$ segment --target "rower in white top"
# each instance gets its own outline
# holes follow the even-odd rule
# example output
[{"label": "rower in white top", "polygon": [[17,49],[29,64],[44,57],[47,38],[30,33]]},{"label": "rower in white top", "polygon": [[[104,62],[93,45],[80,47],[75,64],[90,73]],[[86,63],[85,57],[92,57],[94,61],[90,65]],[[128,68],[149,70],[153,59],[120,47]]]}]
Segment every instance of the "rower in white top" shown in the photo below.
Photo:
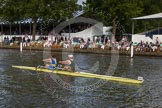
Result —
[{"label": "rower in white top", "polygon": [[68,59],[63,61],[59,61],[59,63],[63,65],[63,70],[66,70],[75,72],[75,68],[74,57],[73,55],[68,55]]}]

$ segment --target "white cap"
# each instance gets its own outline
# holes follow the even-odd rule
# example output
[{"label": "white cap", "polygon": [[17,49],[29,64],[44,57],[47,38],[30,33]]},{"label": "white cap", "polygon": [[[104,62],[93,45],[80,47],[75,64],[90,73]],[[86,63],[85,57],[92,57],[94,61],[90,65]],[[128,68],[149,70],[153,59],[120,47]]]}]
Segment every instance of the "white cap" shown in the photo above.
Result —
[{"label": "white cap", "polygon": [[73,58],[73,55],[68,55],[69,58]]}]

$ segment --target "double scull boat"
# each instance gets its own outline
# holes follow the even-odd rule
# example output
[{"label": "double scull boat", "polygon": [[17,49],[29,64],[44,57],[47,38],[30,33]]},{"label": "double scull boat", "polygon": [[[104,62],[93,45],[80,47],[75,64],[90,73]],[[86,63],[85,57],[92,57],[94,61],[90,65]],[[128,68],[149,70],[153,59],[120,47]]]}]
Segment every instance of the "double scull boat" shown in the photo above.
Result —
[{"label": "double scull boat", "polygon": [[72,72],[60,70],[59,69],[51,70],[43,68],[32,67],[24,66],[16,66],[14,65],[11,67],[16,68],[17,68],[25,70],[29,70],[41,72],[45,72],[57,74],[71,76],[80,77],[91,78],[104,79],[102,80],[112,81],[124,83],[140,84],[144,83],[143,82],[143,79],[139,79],[141,80],[137,79],[126,78],[120,77],[111,76],[103,75],[95,74],[83,72]]}]

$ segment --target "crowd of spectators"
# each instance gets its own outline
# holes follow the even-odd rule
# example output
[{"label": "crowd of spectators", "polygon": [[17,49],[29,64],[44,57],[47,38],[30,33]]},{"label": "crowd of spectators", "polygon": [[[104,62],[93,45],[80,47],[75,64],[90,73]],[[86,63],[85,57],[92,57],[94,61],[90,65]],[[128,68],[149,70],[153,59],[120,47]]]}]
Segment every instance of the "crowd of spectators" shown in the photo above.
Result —
[{"label": "crowd of spectators", "polygon": [[15,45],[19,45],[22,40],[23,44],[23,47],[46,47],[63,48],[72,48],[89,49],[109,49],[125,51],[129,51],[130,50],[130,46],[132,45],[134,46],[134,50],[140,52],[154,52],[158,50],[162,45],[158,40],[154,43],[150,43],[142,41],[138,43],[132,43],[132,42],[128,40],[126,36],[123,36],[121,40],[118,42],[112,42],[109,36],[97,36],[92,39],[89,38],[85,40],[86,39],[80,38],[70,38],[70,39],[64,36],[56,35],[58,36],[49,36],[51,37],[43,36],[45,37],[40,36],[36,41],[32,41],[32,39],[27,35],[26,34],[23,38],[19,37],[12,37],[10,40],[8,37],[4,37],[3,43],[5,44],[3,45],[8,45],[12,46]]},{"label": "crowd of spectators", "polygon": [[[138,43],[133,43],[132,42],[128,40],[126,36],[123,36],[121,40],[117,42],[112,42],[109,36],[94,36],[96,37],[86,39],[80,38],[74,37],[76,38],[69,38],[64,36],[58,35],[54,36],[53,34],[48,34],[52,36],[42,36],[42,35],[34,41],[30,38],[32,37],[27,34],[30,34],[28,30],[27,31],[28,27],[27,27],[23,29],[22,33],[23,37],[15,37],[9,38],[9,36],[3,37],[3,44],[6,45],[14,46],[15,45],[19,45],[21,41],[23,43],[23,47],[28,47],[32,46],[45,47],[64,48],[72,48],[89,49],[87,48],[96,49],[111,49],[115,50],[128,51],[130,50],[130,46],[133,44],[134,48],[135,51],[142,52],[152,52],[156,51],[162,46],[161,42],[157,38],[155,43],[149,42],[151,43],[142,41]],[[69,30],[74,33],[77,32],[81,31],[88,28],[93,25],[81,23],[77,25],[70,25],[70,30],[68,26],[62,31],[61,32],[65,33],[67,32],[68,34]],[[19,34],[19,30],[15,28],[11,33],[13,35],[17,35]],[[10,34],[10,32],[4,29],[4,33],[0,33],[0,34],[6,36],[4,35]],[[40,35],[39,31],[37,31],[37,35]]]},{"label": "crowd of spectators", "polygon": [[[19,45],[21,41],[23,43],[23,47],[45,47],[64,48],[71,48],[90,49],[111,49],[115,50],[128,51],[130,50],[130,46],[132,45],[134,46],[134,50],[138,52],[154,52],[162,48],[162,44],[161,42],[157,37],[155,42],[145,42],[141,40],[139,43],[133,43],[125,36],[124,36],[117,42],[112,42],[110,36],[96,36],[92,38],[90,38],[84,39],[80,37],[81,38],[74,37],[76,38],[69,38],[64,36],[58,35],[54,36],[54,34],[49,33],[50,36],[42,36],[41,31],[37,29],[37,34],[35,35],[39,35],[41,36],[35,39],[37,40],[33,41],[32,39],[29,32],[29,24],[28,26],[22,25],[22,29],[21,34],[23,37],[15,37],[10,38],[6,35],[20,35],[19,32],[19,26],[17,25],[18,26],[15,25],[12,29],[12,32],[10,32],[11,30],[9,30],[9,26],[4,28],[3,30],[3,34],[1,31],[0,35],[3,36],[1,35],[7,36],[2,39],[1,38],[1,43],[3,43],[3,45],[7,45],[14,46]],[[86,29],[92,26],[93,25],[83,23],[79,23],[76,25],[77,24],[73,24],[69,25],[62,30],[61,33],[66,33],[70,32],[75,33]]]}]

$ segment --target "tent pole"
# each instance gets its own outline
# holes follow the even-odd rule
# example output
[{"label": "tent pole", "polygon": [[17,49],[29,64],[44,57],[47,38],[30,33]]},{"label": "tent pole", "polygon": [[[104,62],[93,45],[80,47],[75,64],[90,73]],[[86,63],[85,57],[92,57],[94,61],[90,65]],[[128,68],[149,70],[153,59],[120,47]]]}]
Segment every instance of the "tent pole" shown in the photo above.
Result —
[{"label": "tent pole", "polygon": [[19,24],[19,35],[21,35],[21,21]]},{"label": "tent pole", "polygon": [[1,34],[3,34],[3,23],[1,23]]},{"label": "tent pole", "polygon": [[54,20],[53,22],[53,37],[54,35]]},{"label": "tent pole", "polygon": [[30,24],[30,29],[29,27],[30,31],[30,37],[31,35],[31,21]]},{"label": "tent pole", "polygon": [[11,22],[10,25],[10,37],[12,35],[11,32]]},{"label": "tent pole", "polygon": [[132,23],[132,36],[134,33],[134,20]]},{"label": "tent pole", "polygon": [[158,36],[159,34],[159,22],[158,24]]},{"label": "tent pole", "polygon": [[145,24],[145,33],[148,33],[146,32],[147,30],[147,24]]}]

